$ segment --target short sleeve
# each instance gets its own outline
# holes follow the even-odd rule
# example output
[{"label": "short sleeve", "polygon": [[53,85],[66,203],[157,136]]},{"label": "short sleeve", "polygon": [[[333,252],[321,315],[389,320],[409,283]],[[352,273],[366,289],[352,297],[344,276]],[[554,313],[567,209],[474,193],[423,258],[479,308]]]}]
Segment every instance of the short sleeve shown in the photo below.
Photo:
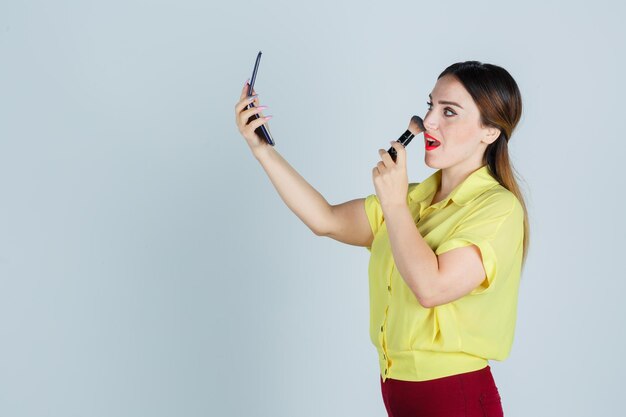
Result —
[{"label": "short sleeve", "polygon": [[484,293],[491,290],[496,279],[500,272],[508,272],[513,263],[516,250],[523,236],[523,217],[519,203],[513,194],[504,197],[496,197],[476,208],[461,220],[449,237],[438,246],[435,253],[439,255],[450,250],[471,245],[475,245],[480,249],[482,261],[486,274],[485,280],[469,294],[471,295]]},{"label": "short sleeve", "polygon": [[[376,194],[371,194],[365,198],[364,207],[373,234],[375,237],[377,233],[384,220],[382,209],[380,202]],[[371,246],[366,248],[371,252]]]}]

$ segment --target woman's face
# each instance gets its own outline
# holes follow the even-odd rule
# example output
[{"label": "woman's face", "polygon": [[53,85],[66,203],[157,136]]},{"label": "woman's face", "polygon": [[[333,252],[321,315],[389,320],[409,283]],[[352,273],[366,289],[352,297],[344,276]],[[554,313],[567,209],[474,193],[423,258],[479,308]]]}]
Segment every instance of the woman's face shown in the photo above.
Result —
[{"label": "woman's face", "polygon": [[[482,166],[482,157],[487,146],[498,138],[500,131],[495,128],[485,128],[481,127],[479,110],[469,93],[455,76],[448,74],[438,80],[430,96],[427,113],[424,119],[424,125],[426,130],[424,134],[426,150],[425,155],[425,163],[432,168],[442,169],[458,165],[469,168]],[[426,139],[429,135],[440,141],[440,145],[433,149],[429,149]]]}]

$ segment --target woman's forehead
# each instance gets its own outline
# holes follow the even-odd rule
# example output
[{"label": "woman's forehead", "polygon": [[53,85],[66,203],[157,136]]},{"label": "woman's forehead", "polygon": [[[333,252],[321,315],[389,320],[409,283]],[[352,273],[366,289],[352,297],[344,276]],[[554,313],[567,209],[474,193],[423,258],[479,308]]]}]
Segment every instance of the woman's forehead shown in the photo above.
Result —
[{"label": "woman's forehead", "polygon": [[446,75],[438,80],[437,81],[430,95],[433,100],[440,101],[450,101],[458,103],[465,109],[469,105],[473,104],[473,100],[471,96],[460,81],[455,77]]}]

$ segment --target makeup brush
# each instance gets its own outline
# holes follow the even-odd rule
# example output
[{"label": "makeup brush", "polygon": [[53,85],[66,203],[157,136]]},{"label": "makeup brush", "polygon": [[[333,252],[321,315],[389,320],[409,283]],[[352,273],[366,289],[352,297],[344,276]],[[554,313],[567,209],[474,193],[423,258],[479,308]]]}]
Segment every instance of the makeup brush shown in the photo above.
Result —
[{"label": "makeup brush", "polygon": [[[413,115],[410,121],[409,127],[400,137],[397,141],[405,147],[408,145],[414,136],[425,131],[422,119],[418,115]],[[397,157],[397,153],[395,148],[391,147],[388,151],[392,159],[395,163]]]}]

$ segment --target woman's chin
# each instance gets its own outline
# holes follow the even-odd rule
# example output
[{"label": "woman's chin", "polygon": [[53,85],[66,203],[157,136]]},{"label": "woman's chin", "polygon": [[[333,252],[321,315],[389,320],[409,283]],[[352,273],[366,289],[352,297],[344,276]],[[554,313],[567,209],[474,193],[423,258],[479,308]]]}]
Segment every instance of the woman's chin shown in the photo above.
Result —
[{"label": "woman's chin", "polygon": [[425,165],[426,165],[431,168],[436,169],[440,169],[440,167],[438,165],[438,164],[431,162],[433,161],[428,159],[430,158],[425,157],[425,161],[424,159]]}]

